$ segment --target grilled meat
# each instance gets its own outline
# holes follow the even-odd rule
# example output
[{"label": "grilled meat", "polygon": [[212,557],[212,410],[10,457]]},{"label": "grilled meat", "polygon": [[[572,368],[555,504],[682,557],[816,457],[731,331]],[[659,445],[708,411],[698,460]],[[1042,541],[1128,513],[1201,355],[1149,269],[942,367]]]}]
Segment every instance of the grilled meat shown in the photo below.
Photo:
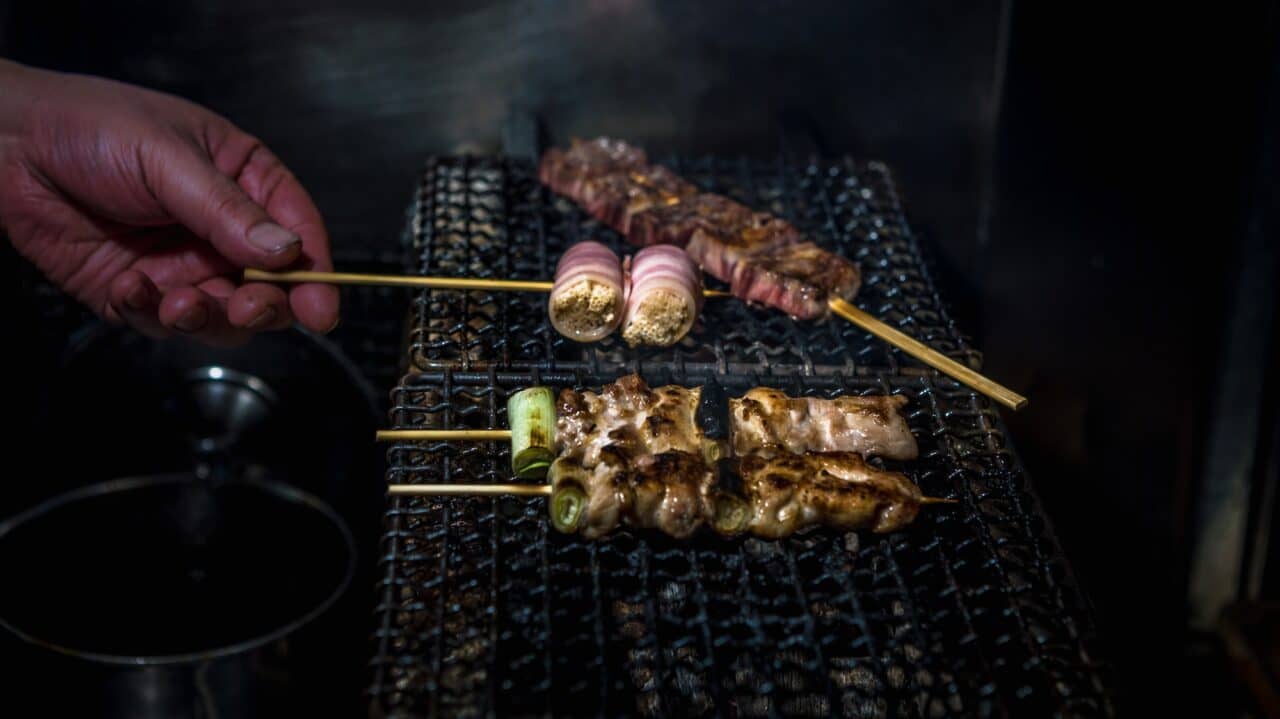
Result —
[{"label": "grilled meat", "polygon": [[627,236],[631,243],[643,246],[662,243],[680,245],[708,273],[730,284],[732,293],[742,299],[767,304],[804,320],[826,316],[829,295],[851,300],[861,284],[857,265],[806,241],[792,224],[766,213],[758,212],[720,195],[697,192],[696,188],[660,166],[648,166],[643,151],[618,141],[601,138],[590,142],[576,141],[568,151],[548,150],[540,166],[540,179],[555,190],[571,198],[592,214]]},{"label": "grilled meat", "polygon": [[588,141],[574,138],[568,151],[552,148],[545,152],[539,165],[539,179],[555,191],[579,202],[584,185],[587,181],[608,175],[644,169],[647,165],[647,158],[643,150],[624,142],[603,137]]},{"label": "grilled meat", "polygon": [[[790,315],[802,319],[813,319],[825,316],[829,310],[827,303],[830,296],[851,300],[858,291],[861,281],[859,268],[844,258],[825,251],[810,241],[779,246],[771,246],[758,252],[739,254],[729,274],[730,291],[737,297],[781,309]],[[696,233],[690,248],[708,247],[707,235]]]},{"label": "grilled meat", "polygon": [[[916,441],[900,412],[907,400],[902,396],[841,397],[836,399],[792,398],[773,388],[754,388],[740,398],[727,400],[728,437],[717,431],[712,439],[731,439],[730,446],[735,455],[845,451],[902,460],[914,459],[918,453]],[[559,452],[581,452],[589,466],[595,464],[604,446],[634,456],[672,451],[705,455],[708,442],[702,425],[714,420],[702,401],[703,389],[670,385],[652,389],[637,375],[627,375],[596,393],[565,389],[559,394],[557,412],[557,443]],[[720,403],[712,411],[718,414]]]},{"label": "grilled meat", "polygon": [[843,530],[864,529],[879,533],[894,531],[910,523],[916,517],[922,498],[919,489],[905,475],[879,470],[866,464],[860,455],[850,452],[781,454],[769,458],[753,455],[741,458],[738,464],[745,495],[752,509],[752,515],[746,530],[755,535],[767,538],[781,538],[818,526],[825,526]]},{"label": "grilled meat", "polygon": [[586,466],[595,466],[603,451],[618,453],[628,458],[674,451],[698,455],[702,453],[702,435],[694,421],[701,389],[670,385],[652,389],[637,375],[628,375],[607,386],[599,393],[563,389],[558,398],[556,439],[559,453],[581,456]]},{"label": "grilled meat", "polygon": [[548,474],[554,491],[574,482],[587,496],[580,531],[586,538],[595,538],[609,533],[621,525],[657,529],[671,536],[682,538],[690,536],[715,512],[709,507],[708,489],[713,483],[712,471],[700,456],[673,451],[635,456],[624,462],[622,454],[605,450],[595,466],[586,464],[581,455],[562,455],[553,462]]},{"label": "grilled meat", "polygon": [[580,192],[575,198],[590,214],[626,236],[633,217],[655,207],[677,204],[682,198],[695,195],[698,189],[659,165],[625,172],[619,172],[589,179],[582,183]]},{"label": "grilled meat", "polygon": [[751,389],[741,398],[729,400],[730,421],[732,426],[732,448],[736,455],[756,454],[853,451],[898,460],[910,460],[918,457],[918,445],[901,412],[908,399],[903,396],[858,396],[829,399],[806,397],[792,398],[775,389],[759,387]]},{"label": "grilled meat", "polygon": [[[636,245],[671,244],[686,248],[695,231],[699,229],[728,237],[737,246],[745,249],[770,244],[786,244],[799,240],[800,232],[789,223],[766,213],[757,212],[724,196],[711,193],[700,193],[674,202],[670,201],[633,214],[627,234],[628,242]],[[706,268],[706,261],[699,260]],[[715,276],[720,276],[708,269]]]},{"label": "grilled meat", "polygon": [[654,455],[646,455],[636,458],[623,480],[633,499],[632,510],[628,518],[633,525],[658,529],[671,536],[679,538],[689,537],[712,515],[705,498],[707,490],[713,479],[711,471],[701,456],[680,452],[665,452]]},{"label": "grilled meat", "polygon": [[657,529],[678,539],[690,536],[705,523],[724,535],[744,532],[770,539],[782,538],[820,526],[844,530],[894,531],[913,521],[923,498],[918,488],[904,475],[872,468],[855,452],[790,454],[785,452],[771,457],[751,455],[737,459],[734,471],[707,464],[701,456],[675,451],[632,457],[628,463],[619,455],[605,450],[596,466],[585,465],[580,456],[561,456],[552,464],[549,477],[555,493],[571,487],[586,495],[581,515],[572,526],[588,539],[600,538],[621,526]]}]

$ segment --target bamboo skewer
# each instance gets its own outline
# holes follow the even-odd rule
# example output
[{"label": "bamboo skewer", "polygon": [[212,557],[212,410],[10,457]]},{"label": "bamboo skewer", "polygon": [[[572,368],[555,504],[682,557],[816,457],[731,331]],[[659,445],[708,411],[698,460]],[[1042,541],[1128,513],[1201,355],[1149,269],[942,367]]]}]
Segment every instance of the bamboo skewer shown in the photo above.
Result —
[{"label": "bamboo skewer", "polygon": [[[1010,409],[1019,410],[1028,403],[1026,398],[931,348],[912,337],[886,324],[841,298],[832,297],[828,305],[834,313],[911,356],[984,394]],[[333,284],[424,287],[439,289],[550,292],[554,284],[548,281],[502,280],[346,273],[297,271],[276,273],[246,268],[244,275],[245,281],[294,282],[315,282]],[[728,297],[729,293],[716,290],[704,290],[706,297]]]},{"label": "bamboo skewer", "polygon": [[388,493],[392,495],[435,496],[461,495],[474,496],[550,496],[554,488],[549,484],[393,484],[388,486]]},{"label": "bamboo skewer", "polygon": [[421,430],[377,430],[376,435],[376,441],[380,442],[403,441],[466,441],[511,440],[511,429],[471,429],[443,430],[423,429]]},{"label": "bamboo skewer", "polygon": [[[554,492],[551,484],[390,484],[388,488],[388,494],[398,496],[452,496],[456,495],[475,496],[549,496]],[[920,499],[921,505],[946,504],[959,504],[956,499],[925,496]]]},{"label": "bamboo skewer", "polygon": [[828,304],[833,312],[875,336],[900,349],[915,358],[988,396],[1013,410],[1019,410],[1027,404],[1026,398],[931,348],[906,334],[884,323],[850,303],[840,298],[831,298]]},{"label": "bamboo skewer", "polygon": [[[435,289],[550,292],[554,282],[544,281],[510,280],[393,275],[298,271],[276,273],[247,268],[244,272],[244,281],[295,283],[310,282],[343,285],[363,285],[417,287]],[[730,293],[718,290],[704,290],[704,296],[709,298],[730,297]]]}]

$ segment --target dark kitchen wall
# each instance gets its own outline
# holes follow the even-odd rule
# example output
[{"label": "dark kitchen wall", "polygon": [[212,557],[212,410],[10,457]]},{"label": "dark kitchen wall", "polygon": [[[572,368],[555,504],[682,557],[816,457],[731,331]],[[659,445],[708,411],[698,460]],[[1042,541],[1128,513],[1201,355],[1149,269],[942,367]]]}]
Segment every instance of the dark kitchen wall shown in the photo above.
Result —
[{"label": "dark kitchen wall", "polygon": [[[1225,532],[1199,536],[1196,517],[1212,508],[1213,487],[1228,481],[1256,440],[1242,434],[1264,391],[1267,327],[1240,324],[1275,302],[1277,283],[1275,242],[1275,173],[1262,164],[1276,145],[1279,75],[1276,2],[1098,7],[1017,2],[1012,17],[990,238],[979,256],[980,336],[989,371],[1032,398],[1026,410],[1006,416],[1068,555],[1096,606],[1103,636],[1117,665],[1124,706],[1143,716],[1232,716],[1234,706],[1218,688],[1231,682],[1209,670],[1214,638],[1188,632],[1188,560],[1197,544],[1217,549],[1233,543]],[[1236,453],[1206,462],[1206,445],[1215,432],[1226,432]],[[1257,345],[1233,355],[1230,327]],[[1221,404],[1224,387],[1244,377],[1255,378]],[[1211,560],[1231,564],[1231,551]]]},{"label": "dark kitchen wall", "polygon": [[480,153],[498,148],[503,118],[516,106],[544,117],[553,140],[607,133],[622,136],[659,151],[772,153],[778,146],[778,118],[784,114],[810,117],[827,150],[886,160],[899,171],[916,223],[945,248],[945,260],[959,278],[972,258],[981,172],[978,161],[989,135],[993,84],[1000,0],[959,4],[928,2],[708,2],[616,0],[573,2],[267,2],[231,0],[188,4],[149,0],[111,3],[50,0],[15,5],[5,25],[0,53],[38,66],[100,74],[173,92],[210,106],[265,140],[299,175],[314,195],[338,242],[388,242],[397,237],[416,171],[427,154],[469,148]]}]

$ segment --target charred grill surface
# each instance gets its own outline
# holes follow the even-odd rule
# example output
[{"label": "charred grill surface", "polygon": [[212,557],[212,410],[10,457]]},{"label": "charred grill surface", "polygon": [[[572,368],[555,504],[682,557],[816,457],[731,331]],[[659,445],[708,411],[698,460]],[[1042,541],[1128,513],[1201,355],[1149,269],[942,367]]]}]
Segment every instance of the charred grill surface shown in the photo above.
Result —
[{"label": "charred grill surface", "polygon": [[[709,299],[696,330],[674,349],[630,351],[616,339],[584,346],[559,338],[545,321],[545,297],[500,293],[422,292],[409,320],[408,342],[413,368],[392,393],[391,426],[403,428],[505,428],[507,396],[536,384],[592,391],[638,369],[649,385],[703,386],[713,379],[732,398],[762,385],[798,397],[906,396],[905,420],[918,442],[917,460],[869,460],[870,467],[907,474],[924,494],[960,499],[960,504],[924,508],[908,527],[886,535],[822,530],[781,540],[723,539],[704,528],[685,540],[624,526],[598,541],[550,528],[546,501],[511,498],[389,498],[373,637],[369,693],[374,715],[396,717],[517,715],[890,717],[1095,715],[1112,713],[1110,672],[1103,662],[1092,619],[995,408],[966,388],[927,371],[847,323],[797,323],[776,311]],[[857,261],[865,273],[857,303],[905,331],[966,363],[978,360],[946,316],[884,166],[845,161],[818,165],[740,159],[659,157],[654,159],[700,187],[785,219],[830,249]],[[567,244],[591,235],[622,251],[626,240],[538,182],[533,166],[508,160],[437,158],[428,165],[408,235],[416,272],[422,274],[547,279]],[[510,452],[504,443],[395,444],[388,450],[389,482],[510,482]]]}]

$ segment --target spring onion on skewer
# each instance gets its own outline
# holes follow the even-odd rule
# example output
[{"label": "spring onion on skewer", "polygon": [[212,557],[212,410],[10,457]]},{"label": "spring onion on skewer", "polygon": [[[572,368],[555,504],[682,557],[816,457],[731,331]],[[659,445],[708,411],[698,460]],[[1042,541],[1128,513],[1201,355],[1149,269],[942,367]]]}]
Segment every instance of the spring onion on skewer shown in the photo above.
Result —
[{"label": "spring onion on skewer", "polygon": [[584,520],[587,512],[587,498],[585,492],[577,482],[571,481],[561,483],[553,489],[549,504],[550,519],[554,527],[562,533],[576,533]]},{"label": "spring onion on skewer", "polygon": [[751,521],[753,513],[752,507],[744,493],[742,480],[732,460],[725,459],[714,462],[711,466],[715,476],[715,483],[711,493],[713,511],[712,528],[721,535],[732,536],[741,533],[746,530]]},{"label": "spring onion on skewer", "polygon": [[555,432],[556,418],[553,393],[549,387],[540,386],[528,388],[516,393],[508,399],[508,420],[511,431],[512,468],[515,475],[521,478],[543,478],[555,457]]}]

